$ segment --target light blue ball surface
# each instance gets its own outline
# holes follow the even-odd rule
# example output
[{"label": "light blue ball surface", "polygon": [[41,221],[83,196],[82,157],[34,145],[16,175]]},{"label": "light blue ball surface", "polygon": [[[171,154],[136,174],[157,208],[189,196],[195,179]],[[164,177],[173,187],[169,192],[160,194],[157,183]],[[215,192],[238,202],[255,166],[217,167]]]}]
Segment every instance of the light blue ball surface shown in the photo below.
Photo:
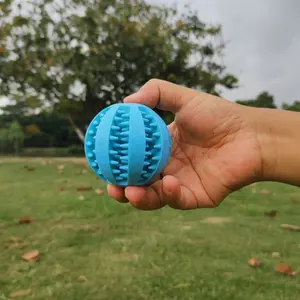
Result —
[{"label": "light blue ball surface", "polygon": [[150,108],[144,105],[132,103],[122,103],[109,106],[96,115],[88,127],[85,138],[85,154],[90,166],[97,175],[105,182],[124,187],[129,186],[140,186],[145,185],[162,172],[166,166],[170,157],[172,145],[170,134],[166,125],[159,115]]}]

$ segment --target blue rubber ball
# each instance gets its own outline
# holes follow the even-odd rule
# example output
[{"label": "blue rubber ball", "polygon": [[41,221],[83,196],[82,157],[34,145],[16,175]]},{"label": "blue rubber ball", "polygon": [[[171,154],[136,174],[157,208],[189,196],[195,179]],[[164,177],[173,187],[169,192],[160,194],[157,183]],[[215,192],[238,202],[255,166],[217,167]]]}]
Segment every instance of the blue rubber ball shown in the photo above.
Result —
[{"label": "blue rubber ball", "polygon": [[166,166],[170,157],[172,145],[171,138],[167,126],[160,116],[147,106],[133,103],[122,103],[120,104],[114,104],[106,108],[96,115],[88,127],[85,138],[85,154],[90,166],[97,175],[99,177],[106,182],[119,186],[138,186],[145,185],[162,172]]}]

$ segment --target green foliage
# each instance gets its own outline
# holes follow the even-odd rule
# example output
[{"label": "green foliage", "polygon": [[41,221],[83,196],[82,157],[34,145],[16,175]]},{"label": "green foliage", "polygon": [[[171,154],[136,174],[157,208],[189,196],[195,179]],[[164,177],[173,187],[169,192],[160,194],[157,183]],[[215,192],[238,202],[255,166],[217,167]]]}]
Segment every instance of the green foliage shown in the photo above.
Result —
[{"label": "green foliage", "polygon": [[2,154],[7,151],[12,151],[17,155],[19,155],[23,147],[24,139],[25,138],[22,126],[16,121],[13,121],[7,128],[3,127],[0,131],[0,145],[1,143],[0,149]]},{"label": "green foliage", "polygon": [[[274,98],[273,95],[269,94],[269,93],[265,91],[261,93],[254,99],[246,100],[237,100],[236,102],[240,104],[253,107],[270,108],[277,108],[274,102]],[[300,112],[300,101],[295,101],[291,104],[283,103],[282,105],[282,109],[287,110]]]},{"label": "green foliage", "polygon": [[[60,148],[64,147],[65,148],[71,145],[76,145],[80,142],[77,137],[73,129],[70,125],[66,117],[51,111],[47,112],[45,111],[39,114],[26,116],[20,116],[14,119],[12,115],[0,115],[0,128],[6,128],[10,125],[13,120],[17,120],[22,127],[25,135],[24,138],[24,147],[37,148],[59,147]],[[74,120],[79,124],[81,124],[81,120],[79,118]],[[12,152],[12,149],[6,147],[6,152]],[[4,148],[2,141],[1,143],[1,147]],[[81,143],[78,147],[82,147]],[[84,129],[84,126],[81,127]]]},{"label": "green foliage", "polygon": [[9,140],[8,129],[4,127],[2,128],[0,128],[0,154],[1,154],[5,153],[6,149],[7,149],[9,144]]},{"label": "green foliage", "polygon": [[29,137],[30,136],[40,135],[41,132],[39,126],[36,124],[30,124],[24,127],[25,134],[26,133]]},{"label": "green foliage", "polygon": [[0,41],[0,95],[5,95],[31,109],[53,105],[58,110],[81,116],[82,121],[88,122],[100,110],[109,104],[121,101],[124,97],[133,92],[151,78],[156,77],[215,94],[219,94],[222,86],[229,89],[237,87],[237,80],[233,75],[225,73],[225,67],[221,62],[224,46],[221,39],[221,27],[207,25],[198,18],[197,13],[186,9],[184,13],[180,14],[171,8],[147,4],[144,0],[95,0],[91,1],[75,0],[58,1],[48,0],[21,2],[12,23],[10,21],[10,11],[17,1],[6,1],[2,13]]},{"label": "green foliage", "polygon": [[239,104],[241,104],[247,106],[265,108],[276,108],[276,106],[274,102],[274,97],[270,94],[267,92],[265,91],[261,93],[254,99],[246,100],[241,100],[235,101]]},{"label": "green foliage", "polygon": [[[75,133],[73,129],[70,125],[66,117],[62,115],[52,111],[45,111],[35,115],[21,116],[16,119],[21,125],[24,129],[25,134],[25,138],[24,145],[27,147],[66,147],[72,144],[75,144],[79,142]],[[0,127],[8,126],[13,120],[12,116],[8,115],[0,115]],[[82,124],[80,118],[75,119],[78,124]],[[31,129],[35,132],[30,132]],[[82,130],[84,127],[82,125]]]},{"label": "green foliage", "polygon": [[283,109],[287,110],[300,112],[300,101],[295,101],[291,104],[284,103],[282,106]]}]

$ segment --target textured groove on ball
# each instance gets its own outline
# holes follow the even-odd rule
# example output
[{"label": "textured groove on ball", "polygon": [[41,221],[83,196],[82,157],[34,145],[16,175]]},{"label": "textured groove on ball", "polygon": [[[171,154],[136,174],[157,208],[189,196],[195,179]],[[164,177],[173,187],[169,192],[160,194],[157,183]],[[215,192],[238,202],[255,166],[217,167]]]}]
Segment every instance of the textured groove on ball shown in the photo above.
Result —
[{"label": "textured groove on ball", "polygon": [[157,169],[160,158],[161,152],[160,154],[161,148],[160,133],[157,125],[154,119],[147,111],[145,107],[138,107],[141,113],[143,118],[146,137],[146,147],[144,165],[143,170],[141,173],[141,177],[139,181],[141,183],[150,178],[153,174],[156,169]]},{"label": "textured groove on ball", "polygon": [[89,126],[88,130],[87,128],[87,133],[85,138],[86,142],[85,143],[86,147],[85,148],[86,156],[88,160],[89,164],[93,170],[99,177],[105,181],[106,179],[103,175],[101,170],[96,160],[95,151],[95,138],[97,130],[98,127],[101,122],[102,119],[106,113],[110,108],[111,107],[108,107],[102,111],[101,114],[96,115],[93,120]]},{"label": "textured groove on ball", "polygon": [[109,154],[110,161],[110,165],[114,178],[118,184],[126,184],[128,177],[128,153],[129,131],[129,107],[120,107],[116,112],[112,123],[110,135],[111,136],[109,146],[110,151]]}]

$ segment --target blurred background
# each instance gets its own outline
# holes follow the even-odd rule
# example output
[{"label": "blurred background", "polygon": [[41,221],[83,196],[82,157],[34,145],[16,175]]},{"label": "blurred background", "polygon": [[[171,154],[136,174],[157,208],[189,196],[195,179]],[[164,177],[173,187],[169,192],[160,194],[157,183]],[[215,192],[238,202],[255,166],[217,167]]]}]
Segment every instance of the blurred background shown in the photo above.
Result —
[{"label": "blurred background", "polygon": [[[82,155],[82,140],[87,125],[94,115],[109,104],[121,101],[151,78],[159,78],[221,96],[248,105],[284,109],[299,110],[299,63],[296,56],[300,49],[299,18],[300,3],[292,0],[287,4],[281,0],[267,1],[186,1],[156,0],[142,1],[16,1],[0,1],[0,97],[0,128],[1,154],[17,153],[21,155]],[[164,113],[163,118],[169,123],[172,117]]]},{"label": "blurred background", "polygon": [[[299,224],[299,190],[289,186],[267,183],[250,186],[230,196],[226,204],[216,211],[180,212],[165,209],[159,212],[139,212],[130,207],[114,203],[107,195],[104,184],[94,177],[84,158],[83,141],[87,125],[100,110],[134,92],[151,78],[158,78],[220,96],[244,105],[277,109],[300,111],[299,71],[300,67],[300,1],[267,0],[263,1],[217,0],[0,0],[0,236],[2,247],[0,254],[0,299],[22,298],[27,299],[201,299],[300,299],[300,283],[298,278],[289,279],[291,272],[284,269],[289,263],[295,269],[299,268],[300,241],[294,232],[286,232],[280,227],[281,223]],[[157,111],[168,124],[174,118],[169,113]],[[254,260],[255,272],[247,263],[251,256]],[[288,274],[287,278],[274,273],[274,267],[279,273]],[[284,271],[274,266],[282,263]]]}]

